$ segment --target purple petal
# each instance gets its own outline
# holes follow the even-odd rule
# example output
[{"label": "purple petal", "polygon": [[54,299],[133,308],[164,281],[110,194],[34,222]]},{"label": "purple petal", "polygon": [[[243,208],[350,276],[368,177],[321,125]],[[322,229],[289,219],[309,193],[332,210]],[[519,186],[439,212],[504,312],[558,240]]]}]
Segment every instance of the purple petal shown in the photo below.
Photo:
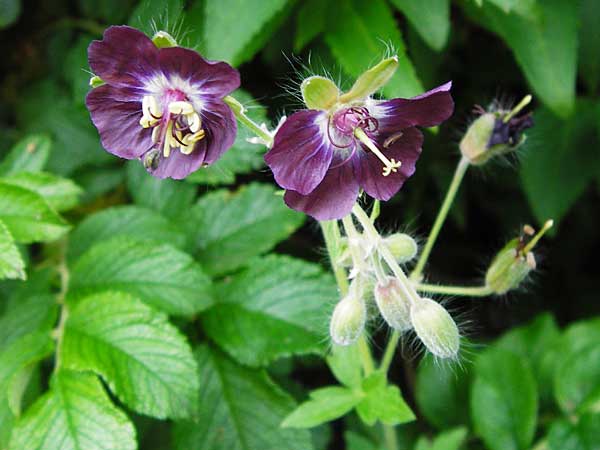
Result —
[{"label": "purple petal", "polygon": [[142,108],[140,99],[133,89],[115,87],[107,84],[90,90],[86,98],[86,106],[90,112],[92,121],[98,130],[103,147],[109,152],[122,158],[131,159],[137,158],[152,147],[151,129],[145,129],[140,126],[139,121],[142,115]]},{"label": "purple petal", "polygon": [[129,26],[111,26],[104,33],[102,40],[93,41],[88,48],[89,63],[93,72],[107,83],[120,87],[131,86],[141,87],[158,72],[158,49],[145,34]]},{"label": "purple petal", "polygon": [[313,110],[304,110],[295,113],[286,120],[275,136],[273,148],[264,156],[265,161],[272,171],[276,181],[283,188],[295,191],[300,194],[305,195],[310,193],[321,183],[331,164],[333,156],[333,149],[326,134],[327,116],[325,112]]},{"label": "purple petal", "polygon": [[[209,101],[204,103],[204,108],[200,112],[202,123],[202,127],[206,133],[206,137],[200,141],[196,145],[206,142],[206,154],[203,161],[204,164],[211,164],[218,160],[226,150],[228,150],[234,143],[237,131],[237,123],[234,114],[226,104],[219,100]],[[192,154],[196,153],[196,148]]]},{"label": "purple petal", "polygon": [[206,60],[196,52],[192,50],[180,47],[160,48],[158,55],[159,64],[163,73],[168,79],[175,75],[188,82],[196,89],[202,93],[206,93],[221,98],[227,95],[240,86],[240,76],[238,71],[225,62],[214,62]]},{"label": "purple petal", "polygon": [[191,173],[199,169],[204,164],[208,142],[206,138],[197,143],[192,153],[188,155],[181,153],[179,149],[173,148],[168,158],[164,158],[161,152],[156,170],[147,169],[154,176],[160,178],[165,178],[182,179],[186,177]]},{"label": "purple petal", "polygon": [[353,161],[360,186],[372,197],[381,200],[388,200],[399,191],[406,179],[413,175],[415,169],[415,165],[420,155],[423,141],[423,134],[417,129],[413,127],[402,130],[402,136],[387,148],[384,148],[382,142],[378,142],[378,146],[387,158],[403,162],[397,172],[392,172],[386,177],[382,176],[383,163],[371,152],[364,149],[357,150]]},{"label": "purple petal", "polygon": [[372,114],[379,121],[380,131],[383,133],[390,133],[401,130],[408,127],[415,126],[429,127],[437,125],[449,118],[452,114],[454,109],[454,103],[450,93],[451,82],[447,83],[425,93],[411,99],[404,99],[400,98],[387,101],[379,102],[370,108]]},{"label": "purple petal", "polygon": [[292,209],[303,212],[318,220],[328,220],[339,219],[349,214],[358,197],[359,188],[351,162],[329,170],[320,184],[309,195],[302,195],[296,192],[290,190],[286,191],[284,198],[285,203]]}]

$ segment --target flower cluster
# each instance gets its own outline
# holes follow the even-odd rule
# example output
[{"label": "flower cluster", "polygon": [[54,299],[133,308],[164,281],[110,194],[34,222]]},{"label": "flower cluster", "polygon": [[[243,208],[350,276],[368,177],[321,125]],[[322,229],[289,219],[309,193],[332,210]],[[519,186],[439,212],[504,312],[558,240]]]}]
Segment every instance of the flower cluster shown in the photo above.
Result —
[{"label": "flower cluster", "polygon": [[[102,40],[92,42],[88,49],[89,63],[94,75],[94,87],[87,96],[86,104],[94,124],[99,132],[102,144],[107,151],[125,159],[140,159],[148,171],[156,177],[182,179],[200,167],[214,163],[233,144],[237,129],[235,116],[222,99],[240,85],[239,73],[226,63],[208,61],[192,50],[176,46],[160,48],[142,32],[127,26],[112,26],[106,30]],[[156,41],[163,44],[169,41],[162,32]],[[102,83],[98,86],[98,76]]]}]

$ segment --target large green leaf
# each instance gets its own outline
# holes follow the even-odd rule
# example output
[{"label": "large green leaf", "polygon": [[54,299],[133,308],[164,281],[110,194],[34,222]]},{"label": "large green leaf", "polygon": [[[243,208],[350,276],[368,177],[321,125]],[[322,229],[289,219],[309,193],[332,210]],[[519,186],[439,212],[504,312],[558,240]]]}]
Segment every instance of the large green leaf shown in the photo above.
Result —
[{"label": "large green leaf", "polygon": [[239,366],[218,352],[203,346],[196,350],[201,384],[198,421],[192,422],[180,422],[175,424],[174,439],[176,450],[282,450],[311,450],[310,435],[306,430],[284,429],[280,428],[281,422],[295,406],[294,401],[269,379],[264,372]]},{"label": "large green leaf", "polygon": [[99,243],[91,247],[72,267],[70,291],[73,296],[80,297],[101,291],[116,290],[133,294],[152,306],[171,314],[189,316],[209,306],[212,300],[210,279],[206,276],[199,265],[187,254],[169,245],[135,240],[131,238],[121,237]]},{"label": "large green leaf", "polygon": [[56,321],[58,307],[55,297],[51,295],[33,295],[12,304],[10,306],[0,318],[0,352],[3,347],[8,345],[22,337],[30,333],[44,331],[49,333]]},{"label": "large green leaf", "polygon": [[0,175],[4,176],[13,174],[24,171],[31,172],[39,171],[43,169],[48,159],[52,143],[48,136],[41,134],[36,134],[27,136],[16,143],[0,164]]},{"label": "large green leaf", "polygon": [[25,264],[10,232],[0,219],[0,279],[8,278],[11,279],[26,279]]},{"label": "large green leaf", "polygon": [[137,446],[135,438],[135,430],[125,414],[112,404],[98,379],[90,374],[62,370],[52,377],[50,391],[36,402],[16,424],[9,450],[135,450]]},{"label": "large green leaf", "polygon": [[25,243],[40,241],[50,241],[55,240],[64,234],[69,228],[65,221],[52,209],[40,195],[27,189],[0,181],[0,217],[16,242]]},{"label": "large green leaf", "polygon": [[407,55],[404,43],[392,12],[384,0],[372,0],[368,2],[357,0],[341,0],[332,4],[325,40],[338,62],[346,73],[356,78],[373,64],[386,55],[388,45],[399,58],[399,69],[383,90],[386,95],[392,97],[406,97],[416,95],[423,91],[422,85],[415,74],[415,70]]},{"label": "large green leaf", "polygon": [[375,372],[363,380],[362,385],[362,391],[364,396],[357,405],[356,410],[359,416],[367,425],[372,426],[378,421],[387,425],[397,425],[415,420],[415,415],[405,401],[398,387],[387,383],[386,375],[381,372]]},{"label": "large green leaf", "polygon": [[106,293],[88,297],[77,304],[70,313],[65,326],[59,362],[65,367],[78,370],[90,370],[100,374],[121,401],[137,412],[160,418],[183,418],[192,416],[197,406],[198,376],[197,367],[190,348],[182,335],[168,322],[167,317],[128,295],[117,293]]},{"label": "large green leaf", "polygon": [[600,413],[591,413],[583,415],[578,421],[558,420],[552,423],[547,437],[547,446],[548,450],[597,450],[600,433]]},{"label": "large green leaf", "polygon": [[444,429],[459,425],[467,424],[469,420],[469,394],[468,389],[472,374],[471,364],[465,361],[462,367],[456,367],[446,363],[441,364],[431,355],[427,355],[420,361],[417,372],[415,395],[419,409],[429,422],[439,429]]},{"label": "large green leaf", "polygon": [[305,46],[325,30],[327,18],[327,9],[329,6],[329,0],[305,0],[301,5],[296,18],[296,29],[294,41],[294,50],[298,52],[302,50]]},{"label": "large green leaf", "polygon": [[596,105],[589,101],[580,100],[577,104],[577,113],[567,120],[562,120],[547,110],[541,110],[535,114],[536,125],[528,134],[528,140],[524,145],[525,151],[521,173],[521,180],[530,204],[540,223],[550,218],[558,222],[563,217],[597,172],[597,149],[600,142],[597,129],[593,126],[597,120]]},{"label": "large green leaf", "polygon": [[443,49],[446,44],[450,30],[450,0],[392,0],[392,2],[407,18],[425,42],[433,49],[439,51]]},{"label": "large green leaf", "polygon": [[573,112],[575,104],[575,90],[577,55],[577,40],[578,2],[559,0],[544,0],[534,14],[524,16],[514,9],[506,10],[486,1],[481,8],[474,7],[470,15],[503,38],[514,53],[516,59],[536,94],[554,113],[562,117],[568,116]]},{"label": "large green leaf", "polygon": [[564,411],[570,414],[577,413],[582,413],[588,410],[593,410],[600,405],[600,365],[600,342],[596,341],[578,349],[574,349],[562,355],[556,370],[554,380],[554,391],[558,403]]},{"label": "large green leaf", "polygon": [[194,208],[193,219],[195,226],[197,257],[208,272],[213,275],[220,275],[246,265],[249,259],[270,250],[275,244],[289,236],[304,220],[304,216],[287,208],[281,197],[275,195],[275,189],[269,185],[251,184],[234,193],[224,190],[213,192],[202,197]]},{"label": "large green leaf", "polygon": [[318,389],[310,392],[308,400],[300,405],[284,419],[281,426],[287,428],[311,428],[316,426],[336,419],[341,417],[352,410],[361,400],[363,396],[362,392],[338,386],[331,386]]},{"label": "large green leaf", "polygon": [[202,315],[202,323],[206,334],[238,361],[250,365],[264,365],[279,357],[321,351],[325,348],[328,319],[333,303],[338,297],[332,276],[324,273],[319,266],[284,256],[274,255],[249,261],[249,268],[221,283],[215,290],[218,301]]},{"label": "large green leaf", "polygon": [[153,210],[133,205],[126,205],[106,209],[86,217],[75,229],[70,235],[68,255],[70,261],[74,261],[95,244],[116,237],[124,236],[145,242],[149,245],[167,243],[175,247],[183,249],[186,243],[186,236],[172,222]]},{"label": "large green leaf", "polygon": [[524,450],[529,449],[535,432],[537,419],[537,397],[535,380],[531,370],[523,358],[505,350],[495,348],[491,348],[479,356],[475,366],[475,380],[472,386],[471,397],[471,415],[476,433],[483,439],[487,447],[491,450]]},{"label": "large green leaf", "polygon": [[591,93],[596,94],[600,86],[600,59],[597,57],[600,52],[600,27],[598,27],[598,19],[600,16],[600,3],[596,0],[581,0],[579,35],[579,69],[582,77]]},{"label": "large green leaf", "polygon": [[50,173],[42,172],[20,172],[1,179],[3,183],[19,186],[37,193],[44,198],[50,207],[57,211],[63,211],[68,210],[77,205],[79,197],[82,191],[75,183],[68,179],[62,178]]},{"label": "large green leaf", "polygon": [[[253,40],[260,37],[260,33],[277,14],[283,10],[289,0],[205,0],[204,39],[204,45],[206,56],[212,59],[223,59],[236,66],[251,59],[259,48],[251,45]],[[241,11],[251,12],[244,14],[240,14]]]}]

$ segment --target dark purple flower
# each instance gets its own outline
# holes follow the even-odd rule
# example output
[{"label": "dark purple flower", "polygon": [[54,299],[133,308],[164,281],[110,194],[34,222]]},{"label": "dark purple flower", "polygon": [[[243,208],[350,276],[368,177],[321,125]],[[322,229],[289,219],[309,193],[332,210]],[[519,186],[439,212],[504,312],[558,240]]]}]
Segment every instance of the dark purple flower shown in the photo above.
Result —
[{"label": "dark purple flower", "polygon": [[126,159],[139,158],[151,174],[157,177],[181,179],[202,166],[213,163],[233,144],[237,129],[236,121],[232,111],[221,99],[240,86],[239,73],[226,63],[208,61],[194,51],[180,47],[159,48],[142,32],[127,26],[112,26],[106,30],[102,40],[91,42],[88,51],[90,68],[107,84],[92,89],[87,96],[86,103],[105,149],[113,154]]},{"label": "dark purple flower", "polygon": [[379,101],[369,98],[363,101],[342,105],[337,104],[330,110],[307,109],[297,112],[290,116],[275,135],[273,147],[265,156],[265,160],[273,172],[277,183],[286,190],[284,198],[287,205],[293,209],[304,212],[319,220],[339,219],[349,213],[359,194],[360,188],[375,199],[388,200],[399,191],[405,180],[414,173],[416,161],[420,155],[423,137],[417,126],[429,127],[437,125],[445,120],[452,114],[454,105],[450,94],[451,82],[413,98]]}]

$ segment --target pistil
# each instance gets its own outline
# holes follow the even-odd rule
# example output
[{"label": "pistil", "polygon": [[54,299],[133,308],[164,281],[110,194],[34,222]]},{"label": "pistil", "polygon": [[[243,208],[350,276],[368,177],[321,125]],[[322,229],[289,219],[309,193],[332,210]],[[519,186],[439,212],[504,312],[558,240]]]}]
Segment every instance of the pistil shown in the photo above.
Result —
[{"label": "pistil", "polygon": [[382,175],[385,177],[389,176],[393,171],[395,173],[402,163],[399,161],[395,161],[394,157],[393,159],[388,159],[377,147],[371,140],[367,135],[362,128],[354,128],[354,136],[370,150],[384,165]]}]

